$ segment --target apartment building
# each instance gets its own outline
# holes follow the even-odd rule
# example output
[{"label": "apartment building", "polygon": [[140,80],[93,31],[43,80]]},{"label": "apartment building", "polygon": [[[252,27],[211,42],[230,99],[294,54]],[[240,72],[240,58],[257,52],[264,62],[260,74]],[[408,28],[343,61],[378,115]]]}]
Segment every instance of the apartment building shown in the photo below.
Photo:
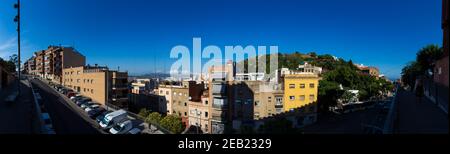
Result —
[{"label": "apartment building", "polygon": [[159,96],[164,96],[164,101],[165,105],[160,106],[160,111],[166,111],[163,113],[168,114],[172,114],[172,93],[173,95],[171,86],[161,85],[160,85],[157,90]]},{"label": "apartment building", "polygon": [[312,103],[317,101],[318,91],[319,77],[314,74],[300,73],[298,74],[286,74],[284,77],[284,109],[285,111],[289,111]]},{"label": "apartment building", "polygon": [[363,74],[371,76],[378,78],[379,78],[380,74],[380,72],[378,68],[376,67],[370,66],[356,65],[357,67],[361,72]]},{"label": "apartment building", "polygon": [[172,114],[181,117],[183,124],[185,124],[185,126],[188,126],[189,125],[188,118],[189,120],[188,111],[189,94],[189,90],[188,86],[183,86],[179,87],[173,87],[172,92],[173,92],[172,99]]},{"label": "apartment building", "polygon": [[96,102],[106,105],[106,103],[111,103],[120,106],[124,106],[128,100],[128,88],[127,84],[128,72],[121,72],[110,70],[106,67],[94,66],[87,66],[73,67],[63,69],[63,85],[72,89],[82,95],[92,98]]},{"label": "apartment building", "polygon": [[449,10],[449,1],[447,0],[443,0],[442,3],[443,7],[442,12],[442,19],[443,39],[443,53],[442,57],[435,62],[434,75],[434,82],[435,82],[442,86],[447,88],[448,90],[449,82],[448,83],[449,75],[449,59],[450,39],[450,28],[449,21],[450,23]]},{"label": "apartment building", "polygon": [[32,70],[33,73],[31,74],[37,75],[41,77],[43,77],[44,71],[44,54],[45,50],[40,51],[36,52],[34,54],[35,59],[35,63],[36,67],[35,70]]},{"label": "apartment building", "polygon": [[202,129],[202,133],[206,134],[210,133],[210,128],[211,118],[210,112],[208,91],[205,91],[205,92],[201,97],[200,101],[189,101],[188,105],[189,113],[188,112],[189,120],[189,125],[192,126],[196,126]]},{"label": "apartment building", "polygon": [[85,58],[82,54],[77,51],[72,47],[54,46],[49,46],[48,49],[36,52],[35,51],[34,57],[31,58],[29,62],[35,64],[28,64],[28,67],[31,67],[28,72],[31,74],[38,75],[42,77],[57,83],[62,83],[62,73],[64,68],[72,67],[85,66]]},{"label": "apartment building", "polygon": [[254,120],[256,120],[276,115],[284,112],[283,105],[284,93],[281,88],[282,86],[277,83],[265,82],[263,82],[259,84],[259,91],[255,92],[254,113]]},{"label": "apartment building", "polygon": [[231,129],[228,127],[231,126],[232,115],[232,103],[234,91],[233,87],[234,73],[235,64],[231,62],[227,62],[227,64],[222,66],[214,66],[210,67],[208,71],[208,75],[209,99],[210,105],[209,105],[211,113],[211,124],[210,129],[212,134],[222,134]]},{"label": "apartment building", "polygon": [[135,79],[131,84],[132,87],[131,92],[131,93],[136,94],[150,94],[154,92],[154,89],[157,89],[158,83],[156,80],[152,79]]}]

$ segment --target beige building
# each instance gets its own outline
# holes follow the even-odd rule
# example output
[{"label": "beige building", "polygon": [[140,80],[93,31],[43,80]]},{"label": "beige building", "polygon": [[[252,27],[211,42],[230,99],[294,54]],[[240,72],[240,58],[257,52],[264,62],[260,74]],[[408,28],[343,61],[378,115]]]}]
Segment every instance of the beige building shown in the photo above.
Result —
[{"label": "beige building", "polygon": [[208,93],[204,93],[207,95],[204,95],[201,97],[201,101],[189,101],[188,106],[189,111],[188,115],[189,117],[188,122],[189,120],[189,125],[194,126],[200,127],[203,133],[206,134],[210,133],[210,127],[209,129],[210,123],[210,115],[209,98],[207,94]]},{"label": "beige building", "polygon": [[188,111],[189,93],[189,88],[186,86],[182,86],[180,87],[173,87],[172,92],[173,92],[172,99],[172,112],[170,112],[174,115],[176,115],[182,118],[182,121],[185,125],[186,127],[189,123],[188,122]]},{"label": "beige building", "polygon": [[266,83],[260,83],[259,87],[259,91],[255,92],[254,114],[254,119],[257,120],[263,118],[269,117],[284,112],[283,109],[283,101],[284,93],[282,89],[281,91],[281,85],[274,83],[264,82]]},{"label": "beige building", "polygon": [[105,105],[107,101],[116,105],[125,105],[128,99],[127,96],[128,92],[127,81],[128,73],[109,70],[107,67],[91,66],[83,66],[79,67],[74,67],[63,69],[63,85],[70,88],[84,96],[90,97],[94,101]]}]

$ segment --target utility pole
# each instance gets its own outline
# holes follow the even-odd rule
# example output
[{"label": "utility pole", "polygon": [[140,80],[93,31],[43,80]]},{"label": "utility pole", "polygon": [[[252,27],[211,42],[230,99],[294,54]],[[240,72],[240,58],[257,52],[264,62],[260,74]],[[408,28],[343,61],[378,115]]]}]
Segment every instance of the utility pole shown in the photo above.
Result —
[{"label": "utility pole", "polygon": [[17,14],[14,19],[14,23],[15,21],[17,24],[18,41],[18,82],[19,80],[18,89],[18,93],[19,97],[21,93],[20,86],[21,74],[20,70],[21,62],[21,53],[20,36],[20,0],[17,0],[17,2],[18,3],[14,4],[14,8],[17,9]]}]

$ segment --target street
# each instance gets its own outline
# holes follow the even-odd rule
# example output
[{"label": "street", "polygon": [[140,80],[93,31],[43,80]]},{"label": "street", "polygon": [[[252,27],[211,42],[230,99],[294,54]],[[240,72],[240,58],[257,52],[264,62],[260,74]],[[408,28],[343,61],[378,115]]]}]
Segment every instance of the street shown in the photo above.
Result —
[{"label": "street", "polygon": [[397,133],[402,133],[421,134],[425,133],[426,134],[432,133],[433,134],[449,134],[449,129],[448,115],[443,112],[438,106],[430,101],[424,97],[422,98],[421,102],[416,102],[416,96],[412,92],[401,89],[400,88],[398,96],[399,100],[398,108]]},{"label": "street", "polygon": [[53,125],[57,134],[99,134],[103,132],[96,128],[96,123],[91,120],[87,116],[82,114],[81,110],[72,106],[75,104],[69,104],[68,100],[64,98],[53,89],[41,81],[36,79],[31,79],[31,83],[36,90],[41,96],[43,102],[46,109],[50,115],[53,122]]}]

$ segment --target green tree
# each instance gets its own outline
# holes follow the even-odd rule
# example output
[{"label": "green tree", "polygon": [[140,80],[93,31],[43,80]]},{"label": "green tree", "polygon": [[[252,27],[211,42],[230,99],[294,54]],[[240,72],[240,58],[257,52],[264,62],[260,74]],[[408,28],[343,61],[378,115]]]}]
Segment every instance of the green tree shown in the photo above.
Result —
[{"label": "green tree", "polygon": [[144,108],[143,108],[139,111],[138,115],[144,118],[146,118],[150,113],[150,111]]},{"label": "green tree", "polygon": [[416,56],[416,60],[419,65],[422,66],[422,70],[420,71],[425,71],[432,68],[432,63],[436,60],[440,58],[442,56],[443,52],[442,48],[441,48],[437,45],[428,45],[419,50]]},{"label": "green tree", "polygon": [[341,97],[342,100],[344,104],[347,103],[351,102],[354,98],[356,96],[355,94],[350,92],[351,91],[345,91]]},{"label": "green tree", "polygon": [[144,120],[148,123],[155,123],[159,124],[162,118],[160,114],[157,112],[153,112],[149,114],[148,114],[147,118]]},{"label": "green tree", "polygon": [[5,59],[0,58],[0,65],[4,67],[4,69],[8,71],[9,72],[15,72],[16,70],[16,66],[14,60],[15,59],[11,59],[7,61],[3,60]]},{"label": "green tree", "polygon": [[177,133],[181,133],[184,129],[184,127],[180,117],[172,115],[169,115],[165,117],[160,121],[161,126],[171,131],[172,132]]}]

